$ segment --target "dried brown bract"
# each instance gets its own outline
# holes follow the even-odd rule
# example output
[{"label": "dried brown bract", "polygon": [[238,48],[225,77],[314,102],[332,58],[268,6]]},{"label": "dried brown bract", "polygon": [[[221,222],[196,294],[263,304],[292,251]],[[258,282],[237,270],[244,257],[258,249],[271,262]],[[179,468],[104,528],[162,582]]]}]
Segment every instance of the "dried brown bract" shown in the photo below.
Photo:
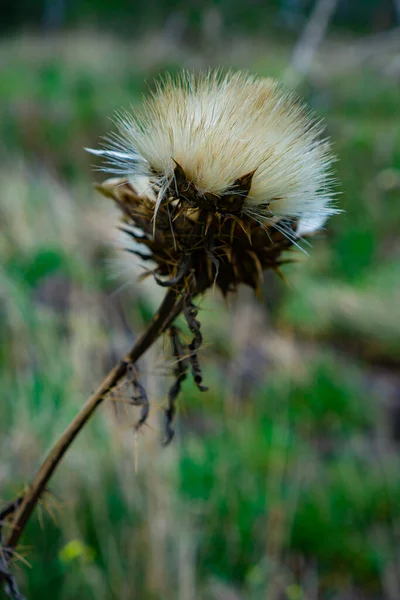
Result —
[{"label": "dried brown bract", "polygon": [[122,211],[123,232],[132,239],[132,245],[127,244],[127,250],[143,260],[154,264],[147,274],[153,273],[160,286],[175,286],[183,293],[191,291],[192,295],[215,285],[219,287],[224,295],[235,290],[241,282],[257,290],[262,280],[263,271],[269,268],[277,269],[282,263],[281,253],[293,245],[293,240],[282,232],[282,227],[266,227],[240,213],[236,214],[212,208],[195,208],[184,198],[171,197],[159,206],[154,227],[154,203],[145,196],[138,193],[128,179],[111,179],[96,187],[105,195],[113,198]]}]

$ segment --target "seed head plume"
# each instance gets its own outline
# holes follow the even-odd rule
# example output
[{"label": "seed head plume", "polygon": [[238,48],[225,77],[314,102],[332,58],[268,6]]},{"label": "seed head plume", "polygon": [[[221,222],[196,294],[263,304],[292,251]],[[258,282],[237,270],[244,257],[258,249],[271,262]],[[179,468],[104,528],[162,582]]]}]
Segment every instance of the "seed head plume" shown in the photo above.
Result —
[{"label": "seed head plume", "polygon": [[[147,195],[156,195],[156,208],[173,193],[187,198],[188,203],[197,208],[213,207],[222,212],[240,213],[266,225],[284,219],[297,223],[300,219],[314,223],[321,223],[335,211],[331,202],[332,180],[330,170],[332,159],[329,142],[321,138],[323,126],[293,94],[282,91],[277,81],[240,72],[223,75],[217,70],[198,76],[185,72],[176,78],[167,75],[157,83],[155,91],[133,115],[123,112],[117,116],[118,133],[109,136],[107,148],[96,152],[107,159],[107,170],[128,177],[131,183]],[[286,221],[284,230],[289,231]]]}]

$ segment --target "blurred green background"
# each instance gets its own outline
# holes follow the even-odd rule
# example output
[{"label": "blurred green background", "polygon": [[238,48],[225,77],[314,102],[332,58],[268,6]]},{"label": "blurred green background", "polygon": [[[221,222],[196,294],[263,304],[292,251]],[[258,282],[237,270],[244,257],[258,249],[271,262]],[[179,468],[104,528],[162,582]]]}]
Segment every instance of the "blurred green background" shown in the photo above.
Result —
[{"label": "blurred green background", "polygon": [[[137,284],[138,268],[114,248],[118,211],[93,191],[92,182],[101,180],[83,146],[98,146],[100,137],[111,130],[114,110],[137,105],[158,72],[222,65],[279,77],[303,95],[325,120],[338,157],[339,205],[344,209],[312,243],[308,257],[299,252],[297,264],[285,267],[286,283],[266,273],[262,302],[244,289],[226,305],[215,292],[202,301],[200,313],[205,342],[201,355],[208,392],[201,394],[186,380],[179,404],[176,438],[166,450],[160,446],[162,408],[171,379],[169,349],[161,344],[141,361],[141,379],[152,400],[150,423],[134,438],[135,409],[127,405],[127,390],[122,390],[96,414],[67,456],[22,539],[15,573],[27,599],[254,600],[394,600],[400,597],[400,302],[399,227],[400,219],[400,2],[369,0],[309,2],[305,0],[187,2],[107,0],[4,1],[0,7],[0,226],[0,390],[0,499],[5,505],[29,482],[45,454],[107,370],[127,350],[152,316],[163,292],[151,283]],[[310,21],[316,26],[300,38]]]}]

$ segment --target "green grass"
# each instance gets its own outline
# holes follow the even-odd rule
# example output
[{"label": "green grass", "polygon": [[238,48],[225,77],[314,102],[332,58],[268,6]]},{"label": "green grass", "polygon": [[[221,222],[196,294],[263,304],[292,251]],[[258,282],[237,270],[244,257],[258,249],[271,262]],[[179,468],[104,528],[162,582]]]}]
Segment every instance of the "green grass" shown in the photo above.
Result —
[{"label": "green grass", "polygon": [[[299,254],[299,264],[286,267],[287,286],[268,277],[263,305],[244,294],[228,308],[215,295],[202,302],[201,320],[206,343],[201,356],[209,392],[202,394],[187,380],[179,405],[178,436],[168,449],[160,447],[160,407],[165,399],[169,364],[162,346],[141,362],[141,373],[153,405],[150,423],[135,442],[132,430],[137,414],[116,397],[99,411],[72,449],[51,484],[51,493],[29,525],[20,548],[32,567],[21,566],[18,576],[27,598],[60,599],[142,599],[311,598],[372,597],[390,599],[387,583],[398,559],[400,467],[396,446],[391,439],[388,409],[399,363],[399,317],[394,295],[399,284],[397,225],[399,220],[400,128],[395,116],[400,97],[398,83],[364,69],[302,91],[325,117],[338,154],[339,204],[347,212],[331,219],[327,232],[314,241],[308,258]],[[107,370],[132,343],[157,306],[159,290],[135,283],[115,294],[122,281],[110,279],[114,209],[91,189],[91,158],[82,151],[110,129],[109,117],[115,109],[137,103],[154,73],[165,66],[175,71],[186,58],[167,54],[162,60],[133,53],[135,46],[83,33],[53,42],[31,38],[11,39],[0,46],[2,81],[0,98],[2,220],[0,286],[0,384],[4,394],[0,410],[0,495],[6,503],[30,480],[42,457]],[[253,57],[259,72],[277,74],[283,63],[281,48],[276,60]]]}]

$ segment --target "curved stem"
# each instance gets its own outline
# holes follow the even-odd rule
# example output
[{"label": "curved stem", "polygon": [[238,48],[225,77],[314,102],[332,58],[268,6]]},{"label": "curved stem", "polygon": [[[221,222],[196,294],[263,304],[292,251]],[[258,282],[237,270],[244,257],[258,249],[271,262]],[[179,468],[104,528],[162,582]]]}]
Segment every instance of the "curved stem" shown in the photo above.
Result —
[{"label": "curved stem", "polygon": [[[16,513],[3,546],[6,552],[14,549],[36,505],[48,482],[68,449],[78,434],[88,421],[96,409],[102,402],[109,391],[126,375],[128,366],[136,362],[178,315],[182,309],[182,301],[177,292],[171,289],[167,293],[158,311],[146,331],[137,341],[131,350],[108,374],[95,392],[91,395],[48,454],[41,466],[23,499]],[[0,584],[2,578],[0,572]]]}]

